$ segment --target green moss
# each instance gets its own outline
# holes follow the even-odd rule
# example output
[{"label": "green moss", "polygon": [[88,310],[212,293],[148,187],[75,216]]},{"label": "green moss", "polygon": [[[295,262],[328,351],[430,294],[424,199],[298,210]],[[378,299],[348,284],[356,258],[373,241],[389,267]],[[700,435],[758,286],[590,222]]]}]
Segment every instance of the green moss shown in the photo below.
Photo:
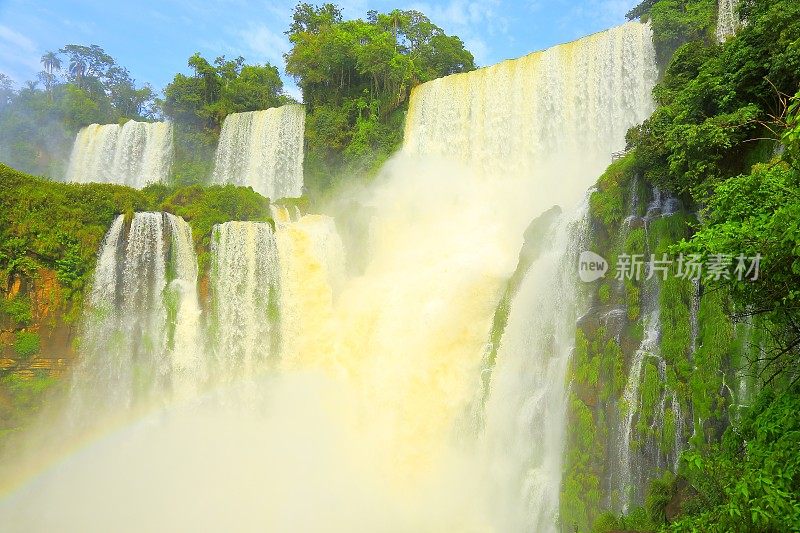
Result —
[{"label": "green moss", "polygon": [[695,415],[696,444],[700,444],[710,435],[705,435],[699,421],[707,422],[723,415],[724,402],[720,394],[722,387],[723,371],[729,364],[728,357],[735,339],[733,327],[724,309],[725,296],[718,291],[708,291],[702,296],[698,313],[699,332],[698,345],[694,355],[694,368],[689,379],[690,393]]},{"label": "green moss", "polygon": [[32,311],[30,299],[26,296],[17,295],[16,297],[8,299],[0,299],[0,313],[6,314],[16,327],[29,325],[32,319]]},{"label": "green moss", "polygon": [[640,435],[646,435],[650,430],[650,423],[653,417],[655,408],[661,397],[663,390],[663,385],[656,366],[648,357],[643,364],[642,372],[641,393],[641,403],[637,425],[637,429]]},{"label": "green moss", "polygon": [[593,525],[591,531],[594,533],[609,533],[614,531],[618,531],[622,529],[622,520],[610,511],[606,511],[598,516]]},{"label": "green moss", "polygon": [[590,197],[589,207],[591,216],[599,220],[608,228],[616,226],[620,223],[625,214],[625,190],[633,175],[632,167],[634,160],[632,153],[611,164],[597,182],[597,189]]},{"label": "green moss", "polygon": [[632,256],[635,255],[643,255],[645,252],[647,243],[645,229],[640,227],[630,231],[626,237],[623,252]]},{"label": "green moss", "polygon": [[662,431],[660,448],[663,454],[668,454],[673,451],[675,443],[675,439],[676,425],[675,414],[669,406],[665,410]]},{"label": "green moss", "polygon": [[599,301],[603,304],[609,304],[611,297],[611,291],[610,286],[606,281],[599,286],[598,291],[598,295]]},{"label": "green moss", "polygon": [[603,461],[604,447],[598,445],[600,441],[597,437],[597,425],[593,419],[592,412],[578,397],[571,393],[569,406],[571,430],[566,455],[566,470],[562,486],[560,502],[560,516],[562,525],[576,528],[581,531],[588,530],[595,514],[600,507],[601,495],[599,479],[596,473],[597,463]]},{"label": "green moss", "polygon": [[679,365],[688,359],[691,346],[691,308],[694,290],[693,284],[689,281],[678,278],[674,268],[663,282],[659,297],[661,326],[662,330],[661,337],[661,354],[669,365]]},{"label": "green moss", "polygon": [[28,359],[39,352],[41,346],[40,337],[37,333],[24,331],[20,331],[15,334],[14,346],[13,344],[15,354],[22,359]]}]

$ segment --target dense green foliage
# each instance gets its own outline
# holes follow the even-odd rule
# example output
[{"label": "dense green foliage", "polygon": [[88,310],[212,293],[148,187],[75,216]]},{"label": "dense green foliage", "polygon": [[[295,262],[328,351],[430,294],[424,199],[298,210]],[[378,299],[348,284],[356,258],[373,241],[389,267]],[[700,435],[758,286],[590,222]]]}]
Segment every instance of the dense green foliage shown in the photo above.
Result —
[{"label": "dense green foliage", "polygon": [[[106,184],[64,184],[26,175],[0,164],[0,279],[34,279],[40,269],[53,270],[66,294],[66,299],[80,306],[81,297],[93,270],[96,254],[103,237],[117,215],[150,210],[163,210],[184,217],[191,225],[198,251],[208,250],[212,225],[230,220],[269,220],[269,200],[248,188],[230,185],[209,187],[191,186],[181,188],[162,185],[152,185],[140,191],[122,186]],[[30,311],[25,309],[25,298],[4,303],[4,312],[15,315],[17,323],[29,319]]]},{"label": "dense green foliage", "polygon": [[[740,314],[764,315],[777,329],[773,338],[777,350],[770,357],[776,362],[774,373],[793,367],[800,341],[799,316],[796,311],[800,266],[800,227],[797,223],[800,177],[798,159],[800,131],[797,114],[800,83],[800,4],[791,1],[745,0],[739,8],[748,21],[737,34],[720,46],[704,37],[691,38],[676,51],[654,93],[659,106],[651,118],[629,134],[629,143],[635,150],[636,168],[651,182],[679,193],[697,205],[703,205],[703,226],[684,251],[710,256],[721,255],[729,259],[733,270],[738,264],[737,258],[762,256],[758,281],[739,280],[737,276],[711,282],[731,292]],[[658,12],[674,8],[674,3],[663,0],[653,4],[648,13],[655,19]],[[689,18],[688,10],[674,10],[671,16]],[[657,40],[662,33],[654,23]],[[691,4],[704,5],[700,0]]]},{"label": "dense green foliage", "polygon": [[420,12],[395,10],[386,14],[370,11],[366,19],[344,20],[338,7],[330,3],[317,7],[301,2],[295,9],[291,26],[287,32],[293,47],[286,56],[286,71],[297,80],[308,108],[307,124],[306,184],[317,191],[331,186],[335,179],[372,170],[394,151],[402,140],[404,112],[412,89],[417,84],[442,76],[475,69],[474,60],[458,37],[447,35]]},{"label": "dense green foliage", "polygon": [[687,515],[669,526],[670,531],[793,531],[800,529],[800,425],[800,389],[795,387],[779,394],[767,389],[751,407],[747,416],[738,424],[730,427],[721,441],[702,452],[690,452],[683,455],[682,471],[697,491],[697,495],[683,504]]},{"label": "dense green foliage", "polygon": [[0,279],[7,280],[17,277],[33,279],[41,268],[55,271],[59,282],[67,292],[67,299],[81,295],[90,275],[99,245],[116,214],[148,209],[152,204],[145,193],[121,186],[104,184],[62,184],[26,175],[0,164]]},{"label": "dense green foliage", "polygon": [[[645,0],[628,15],[651,20],[663,77],[653,92],[658,108],[642,126],[629,131],[630,172],[659,187],[680,195],[684,202],[700,212],[699,223],[673,223],[663,218],[650,229],[669,233],[664,252],[700,255],[705,260],[717,257],[730,267],[730,276],[704,277],[697,289],[675,277],[667,278],[660,291],[660,353],[666,363],[666,387],[676,392],[681,406],[691,406],[694,427],[689,450],[683,453],[679,476],[651,480],[644,507],[634,508],[625,515],[600,514],[594,522],[594,531],[630,530],[711,531],[790,531],[800,527],[797,360],[800,333],[796,302],[800,259],[800,234],[798,230],[800,131],[800,4],[786,0],[741,0],[738,13],[746,23],[721,45],[712,34],[715,3],[705,0]],[[614,234],[620,204],[611,167],[592,198],[592,211],[609,236]],[[739,258],[762,257],[757,280],[738,277]],[[644,365],[642,380],[642,414],[648,410],[657,381]],[[699,327],[693,349],[689,309],[695,289],[701,296],[695,315]],[[747,392],[754,384],[763,390],[754,404]],[[664,434],[674,431],[668,411],[664,417]],[[669,449],[669,439],[662,437],[661,449]]]},{"label": "dense green foliage", "polygon": [[17,356],[22,359],[28,359],[39,352],[41,343],[39,335],[37,333],[24,331],[21,331],[16,333],[14,344],[14,350]]},{"label": "dense green foliage", "polygon": [[225,117],[231,113],[259,110],[281,105],[289,100],[282,95],[283,85],[276,67],[269,65],[246,65],[243,56],[227,61],[224,56],[215,58],[213,65],[197,53],[187,60],[194,73],[191,77],[178,73],[171,83],[166,86],[163,107],[165,115],[176,122],[219,130]]},{"label": "dense green foliage", "polygon": [[658,62],[663,66],[669,62],[674,51],[681,45],[689,41],[701,41],[710,43],[714,37],[714,32],[716,25],[716,14],[717,0],[645,0],[628,13],[628,19],[640,18],[644,21],[650,21],[654,34],[654,44],[656,49]]}]

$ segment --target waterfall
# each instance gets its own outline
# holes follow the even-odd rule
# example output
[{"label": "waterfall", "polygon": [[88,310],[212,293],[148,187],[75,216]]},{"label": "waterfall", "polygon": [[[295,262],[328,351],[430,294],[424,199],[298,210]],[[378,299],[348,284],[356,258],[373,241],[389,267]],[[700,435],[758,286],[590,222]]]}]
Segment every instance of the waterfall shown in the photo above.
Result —
[{"label": "waterfall", "polygon": [[130,120],[123,125],[113,124],[100,125],[93,124],[81,129],[76,138],[71,155],[66,177],[66,181],[82,183],[93,182],[118,184],[141,188],[149,183],[165,181],[168,177],[173,157],[172,124],[165,122],[144,123]]},{"label": "waterfall", "polygon": [[[207,402],[197,409],[166,408],[92,449],[92,464],[117,491],[98,491],[97,498],[57,499],[64,490],[74,495],[98,484],[79,456],[65,463],[42,501],[69,501],[70,523],[112,530],[122,508],[136,507],[125,526],[131,529],[256,529],[272,531],[439,531],[488,532],[556,530],[566,411],[566,376],[580,304],[575,257],[585,243],[586,192],[623,143],[626,130],[649,115],[656,72],[649,27],[634,22],[584,39],[471,73],[449,76],[417,87],[412,93],[403,149],[356,198],[371,214],[367,241],[348,253],[364,254],[363,270],[345,277],[342,243],[332,218],[321,215],[292,216],[283,208],[273,210],[275,223],[230,222],[217,226],[212,235],[210,325],[205,340],[216,355],[206,371],[245,377],[266,393],[250,401]],[[180,248],[163,214],[136,214],[128,231],[118,218],[103,247],[97,271],[97,346],[112,346],[112,357],[87,357],[98,368],[113,367],[115,372],[92,375],[106,389],[133,382],[148,390],[168,390],[179,359],[181,369],[194,369],[195,361],[170,345],[170,315],[183,320],[183,306],[164,305],[163,291],[192,283],[172,283],[173,264]],[[248,184],[271,197],[300,195],[301,179],[277,169],[299,168],[302,143],[278,142],[284,134],[302,137],[301,106],[228,117],[222,130],[214,182]],[[481,380],[486,342],[508,281],[518,265],[526,226],[557,203],[563,212],[542,241],[513,298],[485,399]],[[31,513],[12,508],[20,523],[58,524],[65,510]],[[469,408],[486,399],[482,428],[468,427]],[[191,329],[199,314],[192,312],[180,330]],[[232,382],[218,393],[227,399]],[[260,367],[276,371],[257,375]]]},{"label": "waterfall", "polygon": [[576,204],[609,163],[612,153],[624,148],[626,130],[646,119],[654,108],[650,92],[656,81],[657,70],[650,26],[632,22],[622,26],[540,52],[468,73],[449,76],[423,84],[414,90],[406,124],[404,150],[413,154],[456,157],[475,166],[490,176],[533,176],[537,184],[547,186],[547,195],[536,189],[531,196],[544,197],[547,204],[542,210],[554,204],[565,206]]},{"label": "waterfall", "polygon": [[250,186],[257,192],[272,199],[301,196],[303,192],[303,153],[305,110],[303,105],[287,105],[260,111],[229,114],[225,119],[218,144],[212,183],[222,184],[229,183],[242,186]]},{"label": "waterfall", "polygon": [[640,404],[640,387],[642,379],[642,371],[646,356],[657,351],[659,330],[658,303],[656,298],[649,297],[645,301],[650,303],[644,317],[645,329],[644,337],[640,346],[635,353],[630,368],[623,394],[624,417],[621,432],[621,440],[618,447],[619,472],[616,481],[615,487],[621,502],[621,511],[626,511],[637,495],[635,492],[640,485],[639,480],[641,469],[637,454],[632,451],[632,441],[635,429],[634,423]]},{"label": "waterfall", "polygon": [[134,407],[137,402],[146,402],[174,392],[180,394],[202,383],[204,372],[198,339],[199,309],[196,290],[197,268],[190,228],[184,220],[171,214],[146,212],[134,214],[128,229],[123,214],[116,218],[106,236],[100,249],[91,292],[88,299],[89,313],[86,318],[82,361],[74,374],[73,397],[78,403],[76,416],[86,416],[82,409],[94,409],[101,404],[108,412]]},{"label": "waterfall", "polygon": [[[643,272],[640,301],[644,330],[642,339],[630,362],[626,384],[623,392],[621,410],[621,423],[617,433],[616,454],[616,463],[611,475],[611,489],[619,500],[614,502],[617,510],[627,512],[632,504],[642,502],[645,481],[652,475],[666,468],[677,470],[680,454],[685,445],[685,421],[678,393],[667,385],[667,362],[661,353],[661,289],[662,281],[658,273],[654,273],[650,258],[655,243],[651,243],[651,224],[658,219],[675,215],[680,207],[679,199],[666,195],[657,188],[652,188],[652,201],[648,204],[642,227],[645,233],[645,256],[648,262]],[[698,336],[699,281],[693,285],[692,298],[689,311],[689,359],[692,359]],[[649,406],[652,410],[652,416],[644,411],[643,389],[649,374],[654,376],[658,386],[656,404]],[[670,444],[671,450],[662,449],[665,428],[674,429],[674,436]]]},{"label": "waterfall", "polygon": [[584,202],[573,218],[562,217],[542,240],[546,248],[530,267],[512,304],[508,323],[499,347],[496,367],[492,374],[492,392],[486,405],[485,428],[482,438],[491,459],[493,470],[502,473],[494,490],[504,495],[500,500],[503,505],[497,511],[501,531],[552,531],[558,514],[566,420],[566,389],[565,376],[574,343],[574,324],[583,310],[575,283],[575,266],[588,234],[588,202]]},{"label": "waterfall", "polygon": [[[623,148],[626,130],[645,119],[654,108],[650,93],[658,75],[649,25],[630,23],[571,43],[469,73],[450,76],[421,85],[414,90],[407,119],[403,151],[418,157],[445,157],[463,160],[494,181],[496,188],[515,190],[527,200],[523,211],[534,217],[556,203],[566,208],[565,220],[582,220],[575,207],[610,161],[612,153]],[[493,486],[503,495],[501,530],[554,531],[557,518],[566,397],[564,385],[577,315],[574,263],[567,261],[579,246],[581,233],[561,223],[547,254],[532,265],[513,303],[491,380],[483,440],[488,452]],[[633,399],[638,393],[638,376],[632,376],[627,393]],[[651,341],[657,342],[657,315],[650,320]],[[563,265],[572,266],[572,280],[565,273]],[[653,308],[657,312],[658,296],[653,296]],[[646,346],[636,354],[643,359]],[[633,373],[642,366],[634,361]]]},{"label": "waterfall", "polygon": [[264,369],[270,359],[278,356],[280,313],[280,284],[278,258],[275,238],[271,224],[264,222],[227,222],[214,227],[212,241],[213,266],[212,275],[213,298],[218,367],[223,378],[252,374],[259,369]]},{"label": "waterfall", "polygon": [[723,42],[728,38],[735,34],[739,27],[740,23],[736,10],[738,6],[738,0],[718,0],[716,36],[719,42]]},{"label": "waterfall", "polygon": [[293,222],[285,210],[277,223],[277,248],[280,259],[281,299],[282,320],[281,325],[281,335],[284,340],[283,353],[287,366],[301,363],[308,365],[321,354],[329,351],[334,332],[330,330],[332,322],[332,312],[335,295],[341,288],[344,276],[344,252],[342,242],[337,232],[332,218],[320,215],[304,215]]}]

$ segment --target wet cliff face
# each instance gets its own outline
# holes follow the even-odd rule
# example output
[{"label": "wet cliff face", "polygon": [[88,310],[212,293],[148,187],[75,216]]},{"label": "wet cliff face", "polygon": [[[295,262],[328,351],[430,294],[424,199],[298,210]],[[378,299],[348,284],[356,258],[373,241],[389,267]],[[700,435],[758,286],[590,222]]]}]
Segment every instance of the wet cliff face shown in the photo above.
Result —
[{"label": "wet cliff face", "polygon": [[54,271],[40,268],[33,278],[14,277],[6,281],[5,287],[0,287],[0,436],[18,427],[40,407],[46,391],[52,387],[65,372],[74,359],[75,316],[80,312],[73,302],[68,301]]},{"label": "wet cliff face", "polygon": [[[34,368],[49,369],[66,365],[74,355],[72,343],[75,329],[73,325],[75,314],[80,309],[73,309],[74,303],[67,300],[54,271],[40,268],[33,279],[14,277],[1,292],[4,301],[0,318],[0,329],[2,337],[1,349],[3,358],[14,362],[13,370],[20,371],[38,361]],[[22,334],[35,334],[39,337],[38,349],[28,348],[25,343],[16,342]],[[11,363],[7,360],[3,365],[4,369],[10,369]]]},{"label": "wet cliff face", "polygon": [[[690,235],[694,215],[673,197],[646,184],[634,172],[629,157],[612,165],[599,181],[590,201],[591,231],[591,250],[609,261],[606,276],[584,286],[592,303],[588,312],[577,322],[575,347],[569,373],[568,433],[565,454],[566,469],[562,490],[561,513],[563,523],[588,530],[602,511],[630,512],[642,505],[651,483],[666,471],[677,472],[680,453],[691,445],[714,441],[733,420],[751,385],[747,377],[734,372],[752,344],[747,338],[751,331],[746,325],[734,325],[725,313],[727,298],[718,291],[703,292],[703,282],[682,278],[674,261],[666,273],[649,274],[651,253],[659,260],[663,255],[675,259],[674,245]],[[641,274],[617,280],[619,256],[642,254]]]}]

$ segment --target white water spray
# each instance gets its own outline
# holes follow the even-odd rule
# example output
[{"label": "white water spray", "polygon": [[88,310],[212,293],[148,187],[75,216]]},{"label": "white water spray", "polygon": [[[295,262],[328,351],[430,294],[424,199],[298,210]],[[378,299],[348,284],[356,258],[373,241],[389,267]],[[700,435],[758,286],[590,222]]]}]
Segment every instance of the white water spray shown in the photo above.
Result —
[{"label": "white water spray", "polygon": [[130,120],[123,125],[113,124],[100,125],[93,124],[80,130],[74,144],[66,176],[66,181],[82,183],[93,182],[127,185],[136,188],[141,188],[150,183],[165,181],[169,174],[173,159],[173,136],[171,124],[166,122],[145,123]]},{"label": "white water spray", "polygon": [[741,23],[736,12],[738,5],[738,0],[718,0],[716,36],[719,42],[723,42],[728,38],[735,34]]},{"label": "white water spray", "polygon": [[303,153],[305,110],[303,105],[287,105],[265,110],[230,114],[225,119],[220,136],[212,179],[212,183],[223,184],[228,183],[251,187],[257,192],[272,199],[301,196],[303,192]]},{"label": "white water spray", "polygon": [[[649,28],[633,23],[564,46],[468,74],[453,76],[420,86],[413,92],[403,149],[359,201],[374,210],[363,275],[343,278],[340,242],[330,219],[318,216],[278,217],[275,239],[280,273],[281,360],[276,373],[252,381],[266,394],[248,402],[202,402],[200,407],[167,409],[91,448],[91,460],[75,455],[43,482],[50,512],[44,517],[13,506],[17,524],[147,530],[155,527],[324,532],[506,532],[516,527],[555,530],[565,406],[564,380],[577,315],[568,258],[579,244],[569,222],[582,219],[575,208],[615,151],[623,147],[625,130],[648,115],[655,68]],[[218,322],[218,328],[261,328],[270,315],[251,294],[262,294],[273,265],[253,258],[270,256],[269,233],[250,224],[217,229],[216,268],[232,278],[212,294],[230,294],[229,302],[211,302],[217,306],[239,303],[243,313]],[[480,389],[484,347],[507,279],[514,271],[529,221],[559,203],[566,213],[528,273],[514,303],[490,385],[483,432],[476,438],[463,430],[465,414]],[[238,353],[257,361],[268,337],[231,333],[231,349],[217,352],[218,359]],[[249,142],[229,151],[248,162],[253,151]],[[240,398],[223,387],[218,396]]]}]

